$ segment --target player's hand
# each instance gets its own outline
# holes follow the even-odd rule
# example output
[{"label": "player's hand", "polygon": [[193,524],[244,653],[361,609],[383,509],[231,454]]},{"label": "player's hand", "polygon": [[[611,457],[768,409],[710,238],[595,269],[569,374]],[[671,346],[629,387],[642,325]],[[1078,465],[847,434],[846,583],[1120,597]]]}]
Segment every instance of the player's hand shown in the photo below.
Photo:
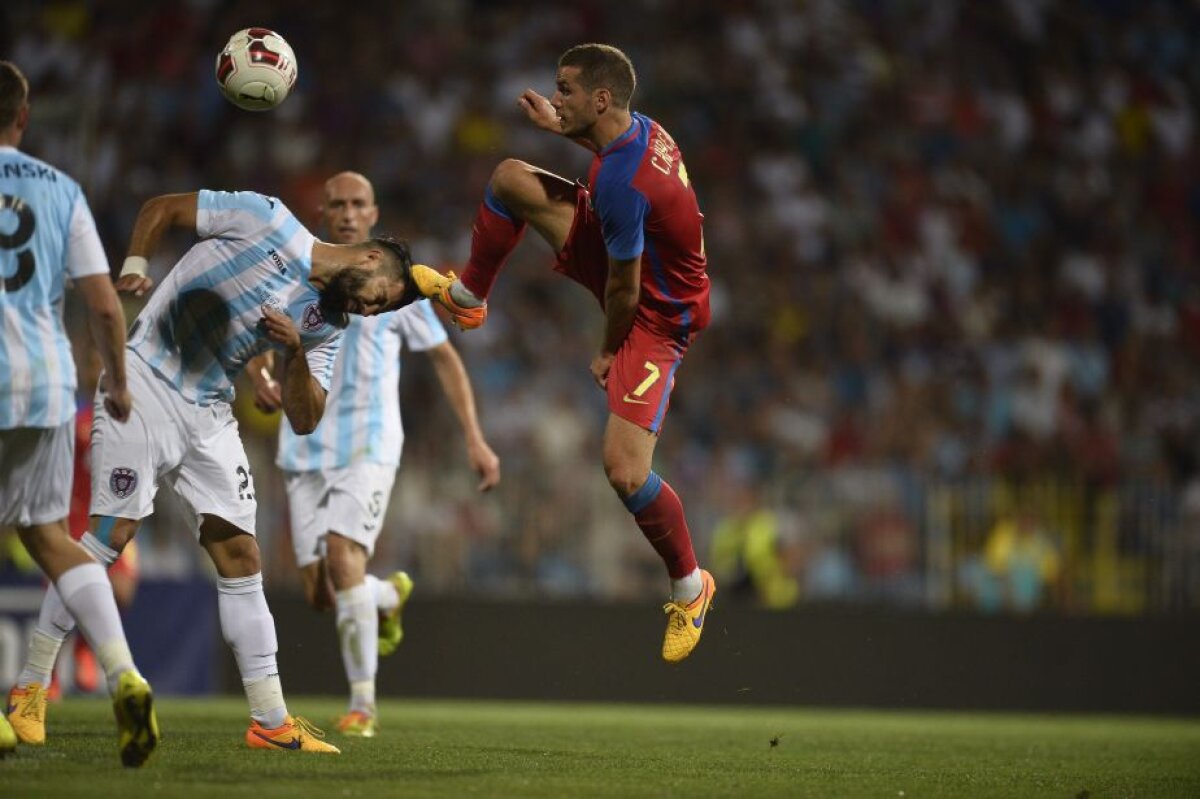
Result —
[{"label": "player's hand", "polygon": [[518,99],[517,104],[526,114],[530,121],[540,128],[557,133],[562,133],[562,128],[556,110],[547,98],[532,89],[526,89]]},{"label": "player's hand", "polygon": [[298,331],[293,321],[287,315],[268,307],[263,307],[263,316],[261,324],[268,338],[273,342],[282,346],[289,351],[297,352],[303,349]]},{"label": "player's hand", "polygon": [[126,386],[114,387],[110,385],[106,374],[102,379],[100,389],[104,396],[104,404],[107,414],[116,421],[123,423],[127,421],[130,415],[133,401],[131,395]]},{"label": "player's hand", "polygon": [[251,378],[255,389],[254,404],[257,409],[265,413],[274,413],[282,408],[282,394],[279,382],[270,377],[265,378]]},{"label": "player's hand", "polygon": [[606,388],[608,376],[612,364],[615,358],[615,354],[602,352],[593,359],[591,365],[591,372],[594,379],[598,386],[603,389]]},{"label": "player's hand", "polygon": [[121,293],[131,293],[139,297],[151,290],[154,284],[153,279],[148,276],[141,276],[134,274],[129,274],[120,277],[115,281],[114,286],[117,291]]},{"label": "player's hand", "polygon": [[500,460],[484,439],[478,438],[468,442],[468,457],[472,467],[481,478],[477,488],[479,492],[486,492],[497,485],[500,480]]}]

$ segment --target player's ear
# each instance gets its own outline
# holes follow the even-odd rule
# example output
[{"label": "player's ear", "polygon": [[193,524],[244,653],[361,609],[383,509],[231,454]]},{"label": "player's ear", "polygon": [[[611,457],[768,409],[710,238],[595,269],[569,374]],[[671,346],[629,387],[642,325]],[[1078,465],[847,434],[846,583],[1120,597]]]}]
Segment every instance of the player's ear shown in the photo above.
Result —
[{"label": "player's ear", "polygon": [[599,114],[605,112],[612,104],[612,98],[611,93],[608,89],[600,88],[595,91],[593,95],[593,99],[595,111]]}]

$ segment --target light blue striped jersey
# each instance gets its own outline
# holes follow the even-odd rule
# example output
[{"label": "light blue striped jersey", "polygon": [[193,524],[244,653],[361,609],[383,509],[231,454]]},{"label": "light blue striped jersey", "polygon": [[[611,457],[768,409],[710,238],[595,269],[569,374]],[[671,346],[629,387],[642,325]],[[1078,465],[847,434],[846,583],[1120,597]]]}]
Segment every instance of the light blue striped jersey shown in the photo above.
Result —
[{"label": "light blue striped jersey", "polygon": [[253,192],[199,192],[196,233],[203,239],[191,247],[170,271],[133,324],[128,347],[189,401],[204,406],[233,400],[235,379],[248,361],[273,346],[260,323],[266,307],[287,313],[297,326],[313,378],[328,388],[343,331],[327,323],[319,311],[319,293],[308,281],[314,237],[280,201]]},{"label": "light blue striped jersey", "polygon": [[295,435],[287,424],[281,424],[277,463],[283,470],[308,471],[341,468],[360,461],[398,466],[403,442],[399,400],[400,356],[402,344],[415,351],[428,350],[448,340],[445,328],[435,314],[428,300],[422,300],[403,308],[372,317],[351,316],[341,353],[337,359],[323,418],[313,433],[303,436]]},{"label": "light blue striped jersey", "polygon": [[78,184],[59,170],[12,147],[0,147],[0,315],[3,327],[0,337],[0,429],[56,427],[73,419],[75,411],[76,370],[62,320],[65,277],[77,278],[110,273],[88,204]]}]

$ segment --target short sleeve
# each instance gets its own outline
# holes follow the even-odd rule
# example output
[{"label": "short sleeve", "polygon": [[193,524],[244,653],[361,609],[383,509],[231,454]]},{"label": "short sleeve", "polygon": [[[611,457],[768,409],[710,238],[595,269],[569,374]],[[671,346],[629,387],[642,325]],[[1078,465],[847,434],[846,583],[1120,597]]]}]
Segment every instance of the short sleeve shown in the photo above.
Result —
[{"label": "short sleeve", "polygon": [[203,238],[249,239],[270,224],[281,201],[253,192],[229,192],[202,190],[198,195],[197,218],[197,235]]},{"label": "short sleeve", "polygon": [[423,351],[431,349],[447,341],[448,337],[445,327],[435,313],[429,300],[420,300],[396,312],[395,323],[401,334],[406,346],[412,351]]},{"label": "short sleeve", "polygon": [[627,260],[640,256],[644,248],[644,228],[649,209],[649,203],[643,194],[627,182],[622,181],[600,182],[594,197],[594,208],[601,221],[602,233],[609,256],[617,260]]},{"label": "short sleeve", "polygon": [[310,373],[328,393],[337,355],[342,345],[343,333],[339,330],[329,338],[323,341],[317,346],[305,353]]},{"label": "short sleeve", "polygon": [[75,279],[94,275],[110,274],[109,264],[97,231],[95,221],[85,197],[81,192],[73,205],[69,225],[69,233],[67,247],[67,270],[70,277]]}]

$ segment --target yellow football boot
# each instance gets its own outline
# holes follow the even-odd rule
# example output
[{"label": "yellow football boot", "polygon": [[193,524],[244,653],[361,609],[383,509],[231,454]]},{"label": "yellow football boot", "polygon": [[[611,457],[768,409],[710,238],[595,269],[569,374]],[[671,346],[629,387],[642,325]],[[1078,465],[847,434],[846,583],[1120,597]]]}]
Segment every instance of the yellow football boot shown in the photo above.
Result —
[{"label": "yellow football boot", "polygon": [[383,657],[394,653],[403,638],[403,632],[401,624],[401,613],[413,590],[413,582],[406,572],[398,571],[391,575],[388,579],[396,588],[399,599],[398,606],[390,611],[381,613],[378,632],[378,654]]},{"label": "yellow football boot", "polygon": [[338,718],[335,722],[335,727],[338,732],[349,737],[357,737],[370,738],[376,736],[378,728],[376,720],[373,715],[360,711],[351,711]]},{"label": "yellow football boot", "polygon": [[4,757],[8,754],[13,752],[17,749],[18,739],[16,733],[5,716],[0,715],[0,758]]},{"label": "yellow football boot", "polygon": [[288,715],[282,726],[272,729],[264,728],[253,718],[245,736],[248,747],[271,750],[286,750],[325,753],[341,753],[338,748],[321,740],[324,736],[324,732],[303,718]]},{"label": "yellow football boot", "polygon": [[716,590],[714,579],[708,571],[701,569],[702,589],[699,595],[687,606],[672,601],[664,605],[664,610],[668,616],[668,621],[662,649],[662,658],[668,662],[675,663],[682,661],[689,655],[698,643]]},{"label": "yellow football boot", "polygon": [[444,275],[425,265],[413,264],[410,273],[419,291],[424,297],[437,301],[449,312],[455,325],[462,330],[469,330],[478,328],[486,321],[487,308],[486,302],[476,307],[463,307],[454,301],[449,288],[458,279],[452,270]]},{"label": "yellow football boot", "polygon": [[141,767],[156,747],[161,737],[153,705],[153,696],[149,683],[133,669],[124,672],[120,675],[113,705],[119,731],[119,746],[122,763],[128,767]]},{"label": "yellow football boot", "polygon": [[31,682],[25,689],[15,687],[10,691],[5,715],[20,742],[32,745],[41,745],[45,743],[45,721],[47,706],[47,687]]}]

